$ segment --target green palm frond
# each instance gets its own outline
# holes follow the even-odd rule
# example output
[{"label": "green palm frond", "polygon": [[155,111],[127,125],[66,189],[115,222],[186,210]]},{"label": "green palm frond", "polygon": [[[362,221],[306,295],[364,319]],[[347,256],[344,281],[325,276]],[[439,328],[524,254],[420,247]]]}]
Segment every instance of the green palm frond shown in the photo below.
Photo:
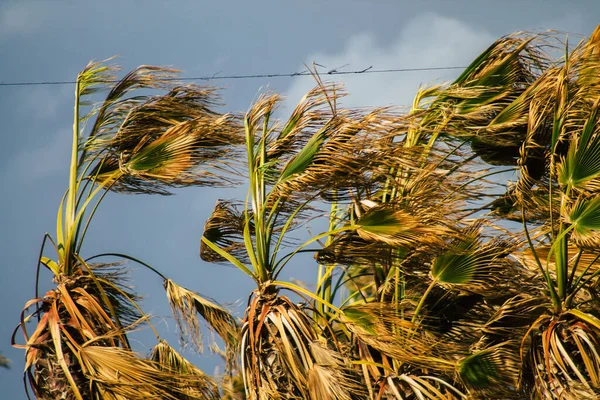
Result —
[{"label": "green palm frond", "polygon": [[273,133],[274,138],[269,141],[267,155],[269,159],[285,159],[296,153],[304,147],[308,141],[313,140],[315,133],[319,131],[326,122],[332,118],[332,112],[328,105],[332,95],[336,99],[344,95],[340,88],[333,85],[328,85],[324,87],[318,86],[312,89],[302,98],[293,111],[288,119],[279,130]]},{"label": "green palm frond", "polygon": [[516,244],[501,240],[494,240],[484,244],[480,239],[481,225],[476,223],[464,232],[464,236],[453,241],[445,251],[434,259],[431,269],[433,280],[441,284],[456,285],[465,285],[471,289],[479,285],[491,287],[493,281],[506,266],[500,261],[510,253]]},{"label": "green palm frond", "polygon": [[415,313],[411,304],[400,304],[402,312],[394,310],[395,305],[380,303],[370,303],[362,305],[355,305],[345,308],[341,320],[350,331],[361,341],[387,356],[399,362],[420,368],[429,369],[440,372],[449,372],[454,370],[455,362],[448,358],[448,354],[445,350],[447,344],[443,342],[437,337],[409,319]]},{"label": "green palm frond", "polygon": [[[219,117],[201,117],[188,121],[180,122],[174,121],[171,126],[166,126],[160,134],[150,132],[130,144],[136,147],[128,148],[121,143],[109,144],[115,149],[101,159],[96,170],[92,171],[90,177],[99,183],[108,186],[114,191],[145,192],[167,194],[166,188],[196,185],[222,185],[229,181],[215,174],[215,168],[226,169],[226,164],[224,160],[237,140],[238,128],[231,116],[224,115]],[[121,173],[115,177],[117,171]],[[218,165],[222,160],[222,166]]]},{"label": "green palm frond", "polygon": [[584,125],[578,140],[573,139],[566,157],[562,163],[558,165],[558,180],[564,186],[580,189],[586,189],[590,187],[589,183],[600,175],[600,135],[597,134],[597,126],[598,108],[600,104],[600,99],[593,106],[589,116]]},{"label": "green palm frond", "polygon": [[[485,393],[496,392],[494,396],[498,396],[498,392],[509,388],[516,388],[519,373],[518,368],[518,358],[515,350],[515,346],[508,343],[500,343],[500,344],[479,350],[459,361],[457,368],[460,378],[466,386],[477,391],[478,396],[482,396]],[[510,393],[510,389],[506,390]]]},{"label": "green palm frond", "polygon": [[585,241],[592,238],[600,228],[600,196],[589,199],[580,199],[574,204],[565,219],[571,224],[577,239],[581,241]]},{"label": "green palm frond", "polygon": [[378,241],[397,246],[411,246],[421,242],[425,242],[440,241],[442,236],[449,235],[452,231],[440,223],[437,225],[430,225],[422,223],[418,218],[403,210],[386,205],[381,205],[372,208],[363,214],[356,222],[357,227],[356,231],[361,238],[367,241]]}]

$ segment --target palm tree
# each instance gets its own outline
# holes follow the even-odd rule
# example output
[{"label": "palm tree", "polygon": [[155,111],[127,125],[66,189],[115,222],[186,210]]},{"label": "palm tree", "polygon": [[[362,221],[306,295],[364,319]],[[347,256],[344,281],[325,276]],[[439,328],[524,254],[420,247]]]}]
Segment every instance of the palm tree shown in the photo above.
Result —
[{"label": "palm tree", "polygon": [[339,195],[354,177],[338,175],[344,172],[342,165],[348,162],[357,165],[359,161],[350,153],[345,157],[340,154],[345,148],[349,153],[357,149],[356,143],[373,131],[372,122],[377,121],[376,114],[362,115],[337,111],[335,104],[340,95],[335,86],[329,87],[322,84],[306,95],[285,123],[273,122],[272,116],[281,97],[269,93],[259,98],[244,118],[244,126],[249,186],[247,200],[239,204],[231,201],[218,203],[206,224],[201,247],[201,257],[208,261],[228,261],[252,278],[257,286],[251,297],[243,320],[240,354],[246,397],[250,399],[327,398],[344,399],[361,398],[361,387],[354,379],[351,365],[333,338],[330,327],[315,324],[306,308],[296,305],[280,289],[288,289],[310,301],[316,301],[339,313],[339,309],[308,290],[295,284],[277,280],[279,274],[293,256],[321,238],[329,236],[330,231],[315,237],[282,256],[288,234],[300,218],[311,212],[311,204],[321,196]]},{"label": "palm tree", "polygon": [[[56,288],[29,301],[22,312],[20,326],[25,337],[26,377],[37,398],[51,399],[158,398],[163,399],[196,398],[211,399],[219,397],[216,383],[201,371],[187,361],[158,336],[148,317],[137,304],[137,296],[127,286],[125,271],[120,264],[90,262],[104,256],[118,256],[135,261],[131,256],[113,254],[98,255],[83,259],[82,247],[88,227],[98,206],[108,191],[168,194],[167,188],[223,183],[214,173],[227,168],[226,156],[230,144],[235,143],[237,126],[234,118],[210,110],[217,99],[214,90],[174,84],[175,71],[143,65],[117,81],[112,76],[113,67],[100,63],[90,63],[78,76],[76,86],[72,153],[68,189],[58,209],[56,237],[45,236],[38,263],[51,271]],[[152,267],[140,262],[162,277],[174,310],[185,306],[186,319],[193,320],[199,312],[218,331],[225,325],[233,331],[237,330],[237,322],[221,307],[177,285]],[[130,346],[127,331],[140,324],[148,324],[156,333],[158,343],[149,359],[137,355]],[[103,87],[108,87],[109,91],[105,99],[84,115],[86,99]],[[129,95],[139,89],[168,91],[154,96]],[[50,242],[56,253],[54,257],[46,257],[45,245]],[[34,318],[38,321],[32,333],[26,327]],[[34,304],[37,310],[28,314],[28,309]],[[198,331],[194,331],[194,340],[199,343]],[[92,127],[85,132],[85,123]]]}]

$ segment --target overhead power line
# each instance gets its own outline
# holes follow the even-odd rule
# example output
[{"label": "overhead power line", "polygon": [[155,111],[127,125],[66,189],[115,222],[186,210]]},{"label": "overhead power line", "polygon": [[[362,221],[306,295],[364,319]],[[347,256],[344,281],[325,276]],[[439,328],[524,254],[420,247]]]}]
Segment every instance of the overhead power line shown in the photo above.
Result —
[{"label": "overhead power line", "polygon": [[[204,81],[223,80],[246,79],[269,78],[281,78],[288,77],[311,76],[311,71],[303,71],[294,73],[272,73],[256,74],[234,75],[228,75],[220,76],[216,74],[209,76],[166,78],[158,79],[165,81]],[[350,71],[340,71],[334,69],[324,72],[318,72],[322,75],[351,75],[410,72],[425,71],[453,70],[467,68],[459,66],[436,67],[414,68],[378,69],[372,69],[372,66],[366,69]],[[25,81],[21,82],[0,82],[0,86],[29,86],[52,85],[62,85],[75,84],[76,81]],[[104,81],[104,83],[115,83],[119,80],[111,80],[109,81]]]}]

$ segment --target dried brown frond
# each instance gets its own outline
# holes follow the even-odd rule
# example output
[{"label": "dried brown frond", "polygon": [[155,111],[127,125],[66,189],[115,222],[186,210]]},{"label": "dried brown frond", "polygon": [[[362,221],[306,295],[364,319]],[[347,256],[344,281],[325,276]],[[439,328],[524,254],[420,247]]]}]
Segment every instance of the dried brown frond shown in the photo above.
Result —
[{"label": "dried brown frond", "polygon": [[411,322],[411,318],[414,314],[414,305],[410,302],[404,302],[399,304],[373,303],[352,306],[344,309],[344,315],[341,320],[349,330],[356,336],[358,340],[372,347],[383,354],[401,363],[421,368],[442,372],[448,372],[453,370],[455,362],[450,355],[460,353],[462,349],[454,348],[451,352],[447,345],[434,335],[421,327],[419,323]]},{"label": "dried brown frond", "polygon": [[583,398],[597,398],[600,394],[600,380],[598,374],[600,367],[600,358],[596,349],[600,344],[600,332],[597,326],[588,323],[588,318],[592,315],[581,312],[585,319],[566,317],[558,319],[550,318],[538,319],[532,327],[530,345],[522,349],[522,357],[529,366],[533,376],[524,376],[521,384],[539,396],[550,398],[578,399]]},{"label": "dried brown frond", "polygon": [[269,143],[267,153],[267,157],[271,160],[284,159],[295,153],[304,147],[308,141],[332,116],[328,101],[332,97],[338,98],[344,95],[338,86],[333,84],[325,87],[325,88],[318,86],[307,92],[297,105],[286,122],[281,125],[280,129],[273,129]]},{"label": "dried brown frond", "polygon": [[324,399],[339,400],[349,400],[357,398],[364,398],[366,395],[364,388],[358,381],[358,377],[353,370],[352,366],[349,359],[343,357],[340,353],[327,348],[325,344],[320,341],[315,341],[310,344],[310,350],[315,362],[308,370],[308,389],[312,400]]},{"label": "dried brown frond", "polygon": [[219,391],[216,383],[206,374],[187,360],[173,348],[165,340],[160,340],[158,344],[153,348],[150,356],[151,360],[155,361],[161,370],[169,372],[186,377],[185,391],[186,395],[177,398],[184,400],[191,399],[220,399]]},{"label": "dried brown frond", "polygon": [[[214,211],[207,220],[204,227],[203,236],[229,254],[244,262],[249,262],[248,257],[247,250],[244,243],[244,228],[246,224],[246,217],[243,211],[239,211],[235,204],[229,201],[220,200],[216,203]],[[226,260],[216,252],[208,247],[202,240],[200,246],[200,256],[204,261],[211,262],[221,262]],[[250,232],[254,233],[253,223],[253,219],[250,214],[248,220],[250,224]]]},{"label": "dried brown frond", "polygon": [[280,398],[285,399],[352,399],[354,395],[361,393],[361,389],[351,378],[352,370],[349,360],[327,347],[325,340],[304,310],[292,303],[287,297],[279,295],[265,295],[253,297],[247,310],[245,322],[242,331],[242,368],[248,399]]},{"label": "dried brown frond", "polygon": [[158,363],[142,358],[130,351],[115,347],[107,347],[90,345],[82,347],[78,352],[78,356],[81,361],[83,373],[90,379],[92,390],[102,398],[113,399],[180,399],[191,394],[200,399],[214,399],[213,394],[209,394],[194,392],[193,387],[207,383],[205,377],[194,374],[182,374],[162,369]]},{"label": "dried brown frond", "polygon": [[202,350],[203,346],[199,320],[198,315],[202,317],[210,328],[214,330],[223,340],[227,347],[227,364],[230,369],[235,368],[236,358],[235,354],[239,341],[239,328],[236,319],[227,311],[222,307],[196,293],[176,284],[170,280],[165,280],[164,284],[173,314],[181,331],[182,338],[190,340],[198,349]]},{"label": "dried brown frond", "polygon": [[[21,324],[26,342],[23,346],[26,350],[26,375],[36,397],[44,399],[52,399],[61,398],[70,399],[95,398],[97,391],[90,385],[89,378],[84,372],[78,350],[84,343],[92,342],[98,346],[118,347],[125,351],[130,351],[126,331],[132,324],[136,325],[145,321],[145,317],[134,320],[140,315],[136,308],[135,300],[138,298],[125,286],[124,271],[113,264],[89,266],[91,265],[76,264],[72,276],[60,276],[57,288],[46,293],[43,299],[35,299],[29,302],[24,309]],[[27,307],[39,302],[39,321],[33,333],[29,334],[25,325],[33,316],[24,317]]]},{"label": "dried brown frond", "polygon": [[358,346],[363,376],[369,392],[369,399],[381,398],[386,399],[405,399],[418,398],[441,399],[462,399],[466,396],[455,386],[451,375],[420,371],[408,372],[412,369],[409,365],[398,363],[387,356],[368,346],[364,343],[358,342]]}]

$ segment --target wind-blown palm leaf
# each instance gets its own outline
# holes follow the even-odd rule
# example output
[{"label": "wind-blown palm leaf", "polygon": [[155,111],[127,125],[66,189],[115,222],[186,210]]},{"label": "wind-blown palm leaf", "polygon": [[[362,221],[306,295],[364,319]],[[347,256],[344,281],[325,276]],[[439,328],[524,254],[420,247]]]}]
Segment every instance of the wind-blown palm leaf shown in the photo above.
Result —
[{"label": "wind-blown palm leaf", "polygon": [[575,237],[578,240],[584,243],[592,239],[600,228],[600,195],[591,199],[580,199],[574,204],[566,217],[567,222],[569,222],[573,228]]},{"label": "wind-blown palm leaf", "polygon": [[[524,134],[511,128],[505,131],[484,129],[494,117],[518,97],[535,78],[533,70],[544,64],[543,58],[530,44],[533,38],[514,36],[507,36],[498,40],[485,51],[447,88],[434,91],[435,98],[425,112],[418,129],[438,134],[442,128],[444,135],[457,136],[475,139],[483,144],[478,151],[483,151],[482,158],[493,147],[497,148],[519,147]],[[493,160],[492,151],[487,157]]]},{"label": "wind-blown palm leaf", "polygon": [[[326,199],[338,200],[349,198],[348,191],[356,187],[369,187],[380,180],[389,170],[384,160],[392,154],[389,144],[390,133],[399,127],[399,119],[385,109],[377,109],[365,115],[356,112],[340,111],[323,125],[299,151],[283,167],[276,187],[277,193],[311,194],[318,193]],[[386,141],[385,150],[377,145],[376,140]]]},{"label": "wind-blown palm leaf", "polygon": [[403,315],[393,309],[391,304],[377,303],[370,303],[363,305],[355,305],[345,308],[341,320],[346,326],[358,339],[384,354],[402,363],[436,371],[445,372],[453,371],[456,363],[447,357],[446,344],[429,332],[425,331],[419,325],[408,320],[414,313],[411,309],[401,304]]},{"label": "wind-blown palm leaf", "polygon": [[320,250],[315,255],[315,259],[320,263],[336,264],[336,263],[348,265],[354,264],[375,262],[382,263],[389,263],[394,256],[391,246],[381,242],[370,242],[365,240],[358,236],[354,231],[337,237],[332,243]]},{"label": "wind-blown palm leaf", "polygon": [[172,371],[162,369],[160,364],[150,360],[144,359],[131,352],[118,347],[109,347],[89,345],[79,349],[78,355],[81,360],[84,374],[90,378],[92,390],[97,394],[93,398],[112,399],[180,399],[191,394],[198,399],[215,399],[214,394],[194,393],[194,386],[206,384],[206,377],[195,374],[178,374]]},{"label": "wind-blown palm leaf", "polygon": [[439,241],[441,236],[450,234],[452,231],[440,223],[436,225],[426,224],[422,223],[418,218],[410,214],[409,212],[386,205],[381,205],[370,209],[356,221],[357,228],[356,231],[361,238],[368,241],[378,241],[397,246],[411,246],[421,242],[432,241]]},{"label": "wind-blown palm leaf", "polygon": [[518,358],[513,346],[511,346],[507,343],[500,343],[500,344],[479,350],[459,361],[457,368],[460,378],[466,386],[476,391],[478,397],[486,394],[492,398],[499,398],[500,393],[505,392],[504,395],[510,394],[511,390],[516,387],[519,373],[518,368]]},{"label": "wind-blown palm leaf", "polygon": [[[178,399],[220,399],[219,392],[217,385],[213,380],[202,371],[188,361],[165,341],[161,340],[152,350],[150,358],[157,363],[160,369],[182,376],[186,376],[185,391],[188,394]],[[187,377],[193,377],[191,380]]]},{"label": "wind-blown palm leaf", "polygon": [[349,400],[357,398],[364,398],[366,394],[364,388],[358,381],[349,359],[345,358],[339,353],[327,348],[326,344],[316,341],[310,344],[311,353],[314,358],[314,364],[308,370],[307,386],[312,400],[318,400],[322,399],[341,400]]},{"label": "wind-blown palm leaf", "polygon": [[507,267],[502,263],[502,259],[511,253],[516,244],[501,240],[496,240],[483,244],[479,236],[481,232],[481,225],[476,223],[464,232],[464,236],[455,240],[444,253],[434,259],[431,269],[433,280],[441,284],[454,285],[462,285],[469,290],[475,290],[479,287],[488,289],[493,286],[493,281],[499,278],[501,271]]},{"label": "wind-blown palm leaf", "polygon": [[580,189],[587,189],[589,183],[600,175],[600,136],[597,132],[597,124],[598,108],[600,105],[600,100],[597,100],[594,104],[587,120],[584,125],[578,140],[573,139],[566,158],[559,166],[558,175],[558,180],[562,185]]},{"label": "wind-blown palm leaf", "polygon": [[165,288],[172,310],[174,316],[182,333],[182,338],[188,338],[197,348],[202,349],[203,347],[198,314],[206,321],[207,325],[215,331],[223,340],[227,347],[227,359],[229,368],[235,366],[235,354],[239,341],[239,328],[236,319],[227,311],[222,307],[196,293],[182,287],[167,279],[164,283]]},{"label": "wind-blown palm leaf", "polygon": [[[229,115],[218,118],[200,118],[174,124],[155,138],[151,133],[139,139],[134,148],[128,149],[120,147],[112,154],[108,155],[100,161],[98,169],[92,172],[91,177],[98,182],[107,185],[112,185],[111,189],[116,191],[169,193],[161,187],[177,187],[195,185],[209,185],[224,184],[223,178],[208,170],[213,162],[224,158],[230,147],[231,142],[235,142],[236,128]],[[119,171],[123,174],[113,182],[114,171]],[[202,167],[207,169],[198,169],[198,165]]]},{"label": "wind-blown palm leaf", "polygon": [[[593,274],[600,270],[600,261],[599,254],[593,251],[589,251],[570,244],[567,249],[569,256],[568,263],[570,270],[575,269],[576,275],[583,274],[588,276]],[[550,253],[551,246],[538,246],[535,250],[537,257],[542,260],[547,260],[549,272],[553,274],[555,270],[555,255]],[[536,262],[535,257],[532,251],[529,249],[514,255],[519,257],[520,262],[527,268],[534,272],[538,272],[539,268]]]},{"label": "wind-blown palm leaf", "polygon": [[328,107],[329,102],[343,96],[341,89],[333,85],[322,87],[318,86],[312,89],[303,97],[281,129],[276,134],[275,138],[270,140],[267,154],[269,159],[277,159],[297,153],[301,149],[314,137],[316,131],[319,131],[326,122],[332,118],[332,110]]},{"label": "wind-blown palm leaf", "polygon": [[[246,218],[243,212],[238,211],[236,205],[228,201],[218,201],[213,212],[206,222],[204,228],[203,236],[226,252],[235,257],[243,262],[249,262],[247,251],[244,241],[244,229],[246,222]],[[211,262],[221,262],[227,260],[211,249],[201,240],[200,249],[200,256],[204,261]],[[251,216],[248,220],[252,225],[253,220]],[[254,229],[251,225],[250,232],[252,233]]]}]

